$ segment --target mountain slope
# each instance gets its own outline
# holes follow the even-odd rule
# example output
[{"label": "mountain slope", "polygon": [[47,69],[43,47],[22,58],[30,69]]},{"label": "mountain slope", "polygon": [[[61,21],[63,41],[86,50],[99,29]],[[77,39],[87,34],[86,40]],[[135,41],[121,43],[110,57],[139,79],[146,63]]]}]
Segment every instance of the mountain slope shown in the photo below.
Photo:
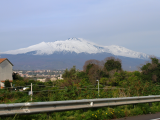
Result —
[{"label": "mountain slope", "polygon": [[95,44],[96,43],[89,42],[80,38],[70,38],[70,39],[63,41],[48,42],[44,42],[24,48],[8,51],[1,53],[1,57],[3,58],[7,58],[12,62],[14,66],[13,69],[18,70],[27,70],[48,69],[64,69],[73,67],[75,65],[77,69],[83,70],[82,69],[85,62],[86,61],[92,59],[100,60],[100,61],[105,59],[107,57],[114,56],[112,57],[118,58],[122,60],[122,68],[125,70],[130,70],[128,71],[134,70],[138,70],[137,66],[139,68],[141,64],[145,64],[145,61],[149,59],[149,55],[142,53],[133,51],[123,47],[114,45],[110,46],[103,46]]},{"label": "mountain slope", "polygon": [[42,42],[38,44],[30,46],[26,48],[22,48],[17,50],[13,50],[0,53],[3,54],[15,54],[13,55],[20,54],[25,54],[30,52],[34,52],[33,56],[34,55],[49,55],[53,54],[57,52],[63,52],[64,54],[68,52],[74,52],[78,54],[82,53],[91,54],[105,53],[109,53],[117,56],[121,56],[135,58],[144,59],[148,59],[149,57],[149,55],[142,53],[133,51],[123,47],[114,45],[110,46],[103,46],[95,44],[96,43],[89,42],[81,38],[70,38],[64,41],[47,42]]},{"label": "mountain slope", "polygon": [[49,69],[53,70],[60,69],[60,70],[68,68],[69,69],[73,67],[74,66],[76,66],[76,68],[82,70],[84,65],[85,61],[92,59],[95,59],[100,61],[105,59],[107,57],[113,57],[118,58],[122,60],[122,66],[123,70],[127,70],[130,71],[139,69],[136,67],[140,67],[141,64],[145,64],[146,59],[141,59],[125,57],[121,56],[115,56],[109,53],[99,53],[95,54],[81,53],[78,54],[74,52],[69,52],[65,54],[62,53],[62,52],[57,53],[59,52],[49,55],[33,55],[29,53],[25,54],[9,55],[11,54],[2,54],[1,57],[6,58],[7,58],[12,62],[14,66],[13,67],[14,70],[30,70],[45,69]]}]

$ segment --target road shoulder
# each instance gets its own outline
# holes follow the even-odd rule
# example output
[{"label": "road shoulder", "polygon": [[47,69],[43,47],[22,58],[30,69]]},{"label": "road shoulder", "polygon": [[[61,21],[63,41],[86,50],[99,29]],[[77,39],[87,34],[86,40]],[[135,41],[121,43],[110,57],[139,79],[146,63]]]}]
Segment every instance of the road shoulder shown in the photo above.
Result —
[{"label": "road shoulder", "polygon": [[111,119],[114,120],[149,120],[153,119],[160,118],[160,112],[158,112],[154,114],[149,114],[143,115],[133,116],[127,117],[116,119]]}]

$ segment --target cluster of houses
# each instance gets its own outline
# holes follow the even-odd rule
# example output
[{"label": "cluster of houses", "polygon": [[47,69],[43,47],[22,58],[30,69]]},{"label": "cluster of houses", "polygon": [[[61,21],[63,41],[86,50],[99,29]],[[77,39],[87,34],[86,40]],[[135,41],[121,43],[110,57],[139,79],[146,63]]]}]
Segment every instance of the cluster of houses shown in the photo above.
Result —
[{"label": "cluster of houses", "polygon": [[[13,81],[13,76],[12,78],[13,68],[13,64],[6,58],[0,58],[0,87],[1,89],[4,88],[4,84],[5,80],[9,80],[11,84]],[[47,80],[45,79],[36,79],[42,82],[45,82]],[[62,74],[60,74],[60,77],[58,77],[59,81],[60,80],[64,79],[62,78]],[[55,77],[49,79],[52,81],[58,80],[57,79],[57,78],[53,78]]]},{"label": "cluster of houses", "polygon": [[9,80],[11,83],[13,80],[12,76],[13,70],[13,64],[6,58],[0,58],[0,86],[1,90],[4,86],[4,84],[5,80]]}]

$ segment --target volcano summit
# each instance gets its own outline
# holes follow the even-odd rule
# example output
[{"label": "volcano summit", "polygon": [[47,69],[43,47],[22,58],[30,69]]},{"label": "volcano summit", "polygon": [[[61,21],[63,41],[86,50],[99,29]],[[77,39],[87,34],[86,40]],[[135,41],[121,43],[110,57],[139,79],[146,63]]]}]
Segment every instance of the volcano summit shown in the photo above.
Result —
[{"label": "volcano summit", "polygon": [[[61,41],[63,40],[52,42],[42,42],[38,44],[30,46],[26,48],[21,48],[16,50],[12,50],[4,52],[1,52],[1,57],[6,57],[11,60],[14,65],[14,69],[62,69],[69,68],[76,64],[77,68],[82,69],[83,65],[86,60],[92,59],[103,60],[104,58],[112,56],[121,59],[123,68],[130,68],[134,66],[134,67],[133,71],[137,65],[138,66],[139,62],[141,65],[145,60],[149,58],[149,55],[148,55],[144,53],[136,52],[120,46],[115,45],[107,46],[98,45],[94,43],[85,40],[81,38],[70,38],[64,41]],[[130,65],[128,64],[131,63]]]}]

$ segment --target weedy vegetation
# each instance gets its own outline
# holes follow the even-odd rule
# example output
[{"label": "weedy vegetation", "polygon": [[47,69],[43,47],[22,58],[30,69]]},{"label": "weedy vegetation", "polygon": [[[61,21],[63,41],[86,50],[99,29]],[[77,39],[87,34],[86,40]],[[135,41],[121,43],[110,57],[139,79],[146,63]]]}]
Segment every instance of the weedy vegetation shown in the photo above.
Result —
[{"label": "weedy vegetation", "polygon": [[[25,86],[33,84],[33,89],[34,93],[32,102],[54,101],[73,100],[88,99],[103,98],[126,97],[140,96],[155,95],[160,95],[160,64],[158,58],[151,58],[151,62],[144,65],[140,67],[141,71],[135,71],[131,72],[122,70],[121,60],[113,57],[109,57],[102,61],[94,60],[90,60],[86,61],[83,67],[83,71],[77,70],[74,65],[70,70],[66,69],[63,75],[64,80],[50,81],[43,83],[38,81],[30,80],[26,78],[22,78],[16,74],[12,77],[14,78],[13,83],[15,86]],[[142,104],[136,104],[133,108],[133,105],[126,105],[113,107],[93,108],[86,111],[80,110],[66,111],[60,112],[46,113],[27,115],[4,116],[0,117],[0,120],[45,120],[83,120],[81,119],[88,120],[92,119],[95,120],[104,120],[116,118],[120,118],[130,116],[160,112],[160,102],[154,102],[150,107],[148,103]],[[0,89],[0,104],[16,103],[25,102],[30,102],[30,97],[28,94],[30,88],[25,91],[21,92],[22,91],[14,91],[10,89]],[[100,83],[100,92],[98,97],[97,88],[97,84],[96,80],[98,79]]]}]

